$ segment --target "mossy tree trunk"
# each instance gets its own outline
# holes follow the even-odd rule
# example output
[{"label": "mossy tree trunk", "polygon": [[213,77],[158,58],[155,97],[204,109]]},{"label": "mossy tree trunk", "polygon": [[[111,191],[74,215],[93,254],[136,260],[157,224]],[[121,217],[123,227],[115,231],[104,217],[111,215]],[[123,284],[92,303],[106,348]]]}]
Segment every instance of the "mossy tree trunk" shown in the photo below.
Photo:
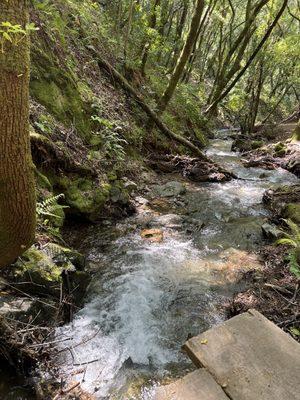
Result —
[{"label": "mossy tree trunk", "polygon": [[[31,245],[34,239],[36,222],[35,217],[35,187],[29,137],[29,67],[30,63],[29,52],[29,40],[26,34],[17,45],[6,40],[4,44],[4,51],[0,53],[0,267],[9,265]],[[28,0],[9,0],[0,2],[0,22],[9,22],[15,25],[20,24],[23,28],[28,21]]]}]

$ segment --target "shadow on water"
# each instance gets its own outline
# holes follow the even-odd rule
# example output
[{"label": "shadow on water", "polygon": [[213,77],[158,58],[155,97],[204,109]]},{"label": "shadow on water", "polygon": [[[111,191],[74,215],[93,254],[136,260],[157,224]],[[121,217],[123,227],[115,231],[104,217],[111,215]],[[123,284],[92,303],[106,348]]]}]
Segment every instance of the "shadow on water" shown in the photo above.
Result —
[{"label": "shadow on water", "polygon": [[37,400],[33,389],[29,386],[24,377],[15,375],[15,371],[6,364],[2,363],[4,364],[0,364],[0,400]]}]

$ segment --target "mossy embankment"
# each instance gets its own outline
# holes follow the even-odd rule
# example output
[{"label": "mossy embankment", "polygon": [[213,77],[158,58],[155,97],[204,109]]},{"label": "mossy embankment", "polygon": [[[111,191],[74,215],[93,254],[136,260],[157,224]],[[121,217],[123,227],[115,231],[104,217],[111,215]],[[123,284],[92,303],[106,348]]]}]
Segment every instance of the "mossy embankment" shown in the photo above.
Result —
[{"label": "mossy embankment", "polygon": [[[163,90],[164,80],[156,77],[157,74],[150,74],[149,79],[143,80],[134,68],[122,65],[120,55],[120,45],[113,40],[112,24],[103,13],[100,5],[92,1],[80,2],[73,0],[64,1],[58,0],[48,5],[33,0],[31,7],[31,20],[40,29],[32,35],[31,55],[32,59],[30,90],[32,100],[31,105],[32,148],[33,156],[39,177],[38,183],[49,181],[48,189],[55,194],[65,193],[65,204],[69,206],[67,214],[81,217],[93,222],[101,220],[103,214],[107,215],[107,209],[111,214],[125,215],[131,212],[129,191],[125,187],[121,178],[125,176],[134,177],[141,168],[145,168],[144,160],[154,151],[158,153],[182,152],[180,146],[165,138],[153,128],[148,135],[148,120],[135,103],[101,70],[89,49],[90,45],[104,57],[119,68],[144,95],[148,102],[154,102],[149,93],[154,91],[158,94]],[[195,108],[192,98],[183,86],[179,89],[169,110],[164,117],[166,123],[175,131],[188,136],[201,147],[206,144],[205,122]]]}]

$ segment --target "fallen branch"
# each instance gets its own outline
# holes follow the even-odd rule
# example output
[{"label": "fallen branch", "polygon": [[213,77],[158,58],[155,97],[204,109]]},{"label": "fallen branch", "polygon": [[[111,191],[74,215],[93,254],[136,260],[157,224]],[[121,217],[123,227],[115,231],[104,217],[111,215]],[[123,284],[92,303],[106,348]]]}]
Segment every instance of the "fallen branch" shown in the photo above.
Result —
[{"label": "fallen branch", "polygon": [[[136,91],[129,83],[111,64],[99,56],[99,55],[93,46],[87,46],[92,53],[96,60],[100,69],[104,69],[107,73],[113,76],[114,80],[118,82],[134,99],[143,110],[148,116],[156,125],[161,132],[166,136],[172,139],[190,149],[197,157],[206,162],[210,163],[215,164],[215,162],[209,158],[196,146],[187,139],[181,136],[170,130],[164,122],[160,118],[156,112],[146,104],[141,94]],[[234,174],[224,170],[223,168],[219,167],[219,171],[225,173],[225,172],[234,178],[237,178]]]}]

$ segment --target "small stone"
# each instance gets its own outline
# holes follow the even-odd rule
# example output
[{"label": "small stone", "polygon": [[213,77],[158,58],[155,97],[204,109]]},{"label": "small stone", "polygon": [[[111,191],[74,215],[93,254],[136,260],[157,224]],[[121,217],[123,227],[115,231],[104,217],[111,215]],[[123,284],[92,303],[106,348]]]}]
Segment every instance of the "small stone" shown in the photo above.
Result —
[{"label": "small stone", "polygon": [[162,242],[164,237],[163,232],[162,230],[158,229],[146,229],[141,232],[141,237],[151,242],[155,242],[158,243]]},{"label": "small stone", "polygon": [[283,235],[282,231],[275,226],[268,223],[266,223],[262,225],[262,229],[264,236],[270,239],[278,239],[283,236]]},{"label": "small stone", "polygon": [[127,179],[124,179],[124,188],[130,193],[136,191],[138,187],[136,183]]}]

